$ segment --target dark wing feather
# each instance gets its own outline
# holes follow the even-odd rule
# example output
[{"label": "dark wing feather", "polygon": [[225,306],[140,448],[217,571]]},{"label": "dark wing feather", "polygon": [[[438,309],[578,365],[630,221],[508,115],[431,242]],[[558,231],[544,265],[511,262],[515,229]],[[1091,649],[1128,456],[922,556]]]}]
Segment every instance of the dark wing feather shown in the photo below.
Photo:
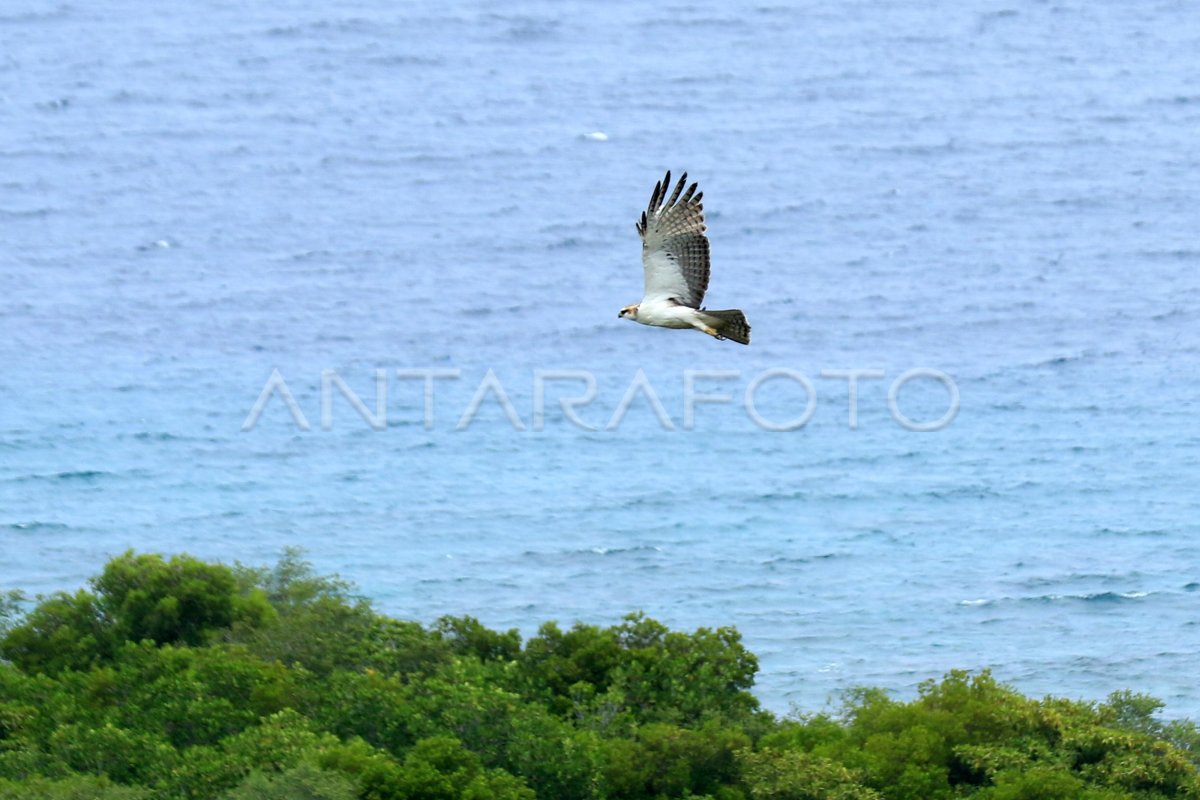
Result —
[{"label": "dark wing feather", "polygon": [[702,193],[698,193],[696,182],[687,187],[687,174],[683,174],[668,198],[663,200],[672,183],[669,170],[664,179],[656,184],[648,206],[636,227],[643,241],[643,259],[646,297],[675,298],[686,305],[699,309],[708,286],[710,270],[710,253],[703,214]]}]

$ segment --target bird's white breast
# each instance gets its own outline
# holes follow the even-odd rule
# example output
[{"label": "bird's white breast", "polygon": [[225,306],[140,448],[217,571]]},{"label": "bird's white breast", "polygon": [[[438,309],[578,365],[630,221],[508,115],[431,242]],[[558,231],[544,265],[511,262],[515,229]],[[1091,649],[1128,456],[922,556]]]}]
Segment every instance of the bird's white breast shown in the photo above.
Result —
[{"label": "bird's white breast", "polygon": [[663,298],[646,298],[639,304],[637,321],[643,324],[654,326],[672,328],[689,328],[694,327],[695,309],[675,303]]}]

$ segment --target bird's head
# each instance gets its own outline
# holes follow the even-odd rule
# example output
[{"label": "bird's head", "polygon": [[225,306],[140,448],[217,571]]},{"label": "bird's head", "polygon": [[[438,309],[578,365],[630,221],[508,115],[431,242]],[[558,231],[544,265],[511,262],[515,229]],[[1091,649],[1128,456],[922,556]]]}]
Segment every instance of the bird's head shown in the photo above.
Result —
[{"label": "bird's head", "polygon": [[623,308],[619,311],[619,318],[627,318],[633,320],[637,320],[639,306],[637,303]]}]

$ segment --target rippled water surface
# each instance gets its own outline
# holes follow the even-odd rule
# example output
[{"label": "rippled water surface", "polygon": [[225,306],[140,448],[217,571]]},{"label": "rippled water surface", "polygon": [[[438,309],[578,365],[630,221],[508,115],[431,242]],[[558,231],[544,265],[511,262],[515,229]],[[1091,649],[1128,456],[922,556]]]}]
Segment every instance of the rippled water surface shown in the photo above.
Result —
[{"label": "rippled water surface", "polygon": [[[0,16],[0,584],[39,593],[77,586],[109,556],[131,547],[263,563],[300,544],[320,570],[342,572],[391,614],[427,621],[449,612],[531,632],[545,619],[610,623],[636,608],[679,627],[736,625],[763,663],[758,692],[771,709],[816,708],[844,687],[871,683],[904,693],[948,669],[988,667],[1026,692],[1097,698],[1125,686],[1164,697],[1171,715],[1200,716],[1194,667],[1200,644],[1200,254],[1195,200],[1200,174],[1200,28],[1188,3],[902,2],[680,4],[284,2],[73,3],[9,0]],[[628,324],[615,315],[642,290],[634,221],[664,169],[687,170],[704,188],[714,262],[709,304],[744,308],[755,328],[752,347]],[[914,367],[944,371],[960,393],[959,414],[939,432],[910,432],[889,412],[888,389]],[[934,420],[948,408],[945,388],[924,377],[899,386],[896,410],[915,421]],[[802,382],[770,370],[789,370],[811,383],[815,405],[807,426],[785,433],[761,429],[743,403],[751,385],[757,415],[779,425],[805,411]],[[596,378],[596,398],[577,410],[588,431],[567,422],[557,400],[585,393],[584,371]],[[850,428],[845,369],[883,370],[860,384],[857,426]],[[275,369],[296,402],[294,417],[278,390],[256,418],[252,409]],[[434,381],[428,426],[421,381],[396,370],[458,370]],[[373,413],[382,386],[382,431],[355,412],[333,375]],[[701,393],[731,400],[698,404],[685,426],[685,370]],[[665,430],[644,390],[622,403],[641,370],[674,430]],[[544,421],[535,418],[537,374],[573,371],[544,382]]]}]

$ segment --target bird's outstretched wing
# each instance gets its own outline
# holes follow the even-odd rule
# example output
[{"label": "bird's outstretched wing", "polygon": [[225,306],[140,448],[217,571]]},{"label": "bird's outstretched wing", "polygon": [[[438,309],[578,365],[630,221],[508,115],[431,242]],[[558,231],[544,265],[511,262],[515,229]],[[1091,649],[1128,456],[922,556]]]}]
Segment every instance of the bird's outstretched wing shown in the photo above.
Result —
[{"label": "bird's outstretched wing", "polygon": [[636,226],[643,243],[644,286],[646,298],[674,299],[693,308],[700,308],[708,285],[710,270],[710,255],[701,201],[702,195],[695,182],[684,192],[687,175],[683,175],[667,199],[671,178],[669,170],[662,181],[656,184],[647,209]]}]

